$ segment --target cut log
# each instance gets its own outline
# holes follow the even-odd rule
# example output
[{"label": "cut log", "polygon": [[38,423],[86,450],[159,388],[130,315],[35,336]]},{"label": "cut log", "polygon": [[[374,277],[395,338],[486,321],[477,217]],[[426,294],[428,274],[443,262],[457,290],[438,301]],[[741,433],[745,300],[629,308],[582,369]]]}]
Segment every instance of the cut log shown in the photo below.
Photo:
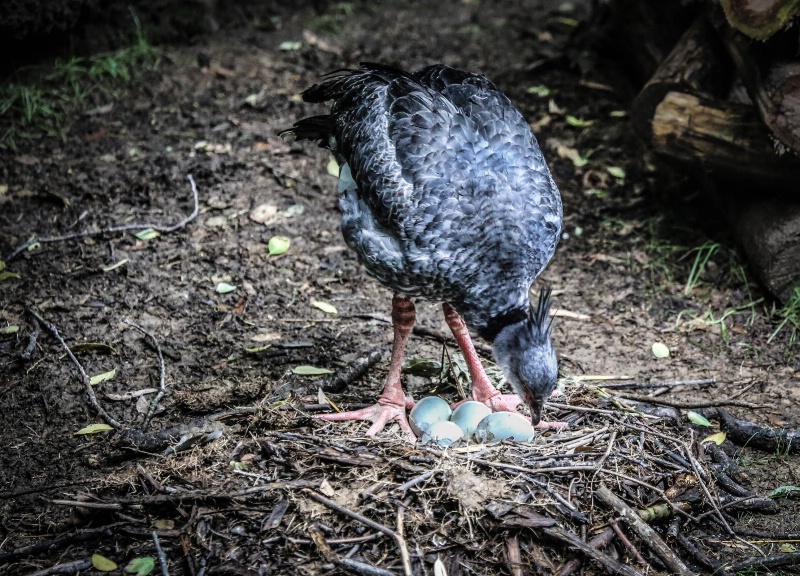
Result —
[{"label": "cut log", "polygon": [[691,164],[716,177],[732,180],[744,179],[757,185],[762,190],[766,188],[795,190],[800,179],[800,160],[790,155],[778,156],[775,152],[767,131],[751,106],[723,102],[706,97],[680,92],[672,91],[667,93],[656,108],[651,125],[651,144],[656,152]]},{"label": "cut log", "polygon": [[756,45],[750,39],[726,25],[725,20],[717,16],[713,20],[721,38],[764,122],[779,143],[800,155],[800,61],[797,57],[797,31],[793,30],[788,40],[784,39],[771,45]]},{"label": "cut log", "polygon": [[796,16],[800,13],[800,0],[719,0],[729,24],[744,34],[756,40],[765,40],[784,28]]},{"label": "cut log", "polygon": [[668,93],[674,91],[691,93],[701,96],[722,98],[727,93],[732,82],[734,68],[713,26],[703,14],[686,30],[633,102],[631,109],[631,121],[635,131],[645,142],[652,142],[652,125],[655,112]]},{"label": "cut log", "polygon": [[723,215],[730,223],[737,241],[743,248],[751,269],[767,290],[785,303],[791,297],[795,286],[800,285],[800,199],[796,194],[800,173],[800,159],[788,154],[781,156],[775,154],[767,131],[751,105],[727,103],[680,92],[668,92],[656,110],[652,125],[652,146],[656,152],[688,163],[711,175],[719,182],[712,194]]}]

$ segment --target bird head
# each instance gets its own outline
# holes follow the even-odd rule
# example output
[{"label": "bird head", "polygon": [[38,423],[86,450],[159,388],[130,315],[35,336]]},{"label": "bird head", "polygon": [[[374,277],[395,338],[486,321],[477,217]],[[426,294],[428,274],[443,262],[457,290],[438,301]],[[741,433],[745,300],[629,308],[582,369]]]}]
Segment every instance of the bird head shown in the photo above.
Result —
[{"label": "bird head", "polygon": [[551,323],[549,318],[550,298],[551,290],[541,290],[536,307],[532,302],[527,319],[505,326],[498,334],[493,343],[493,351],[496,359],[513,389],[529,407],[534,425],[540,423],[543,404],[555,389],[558,373],[557,357],[551,341]]}]

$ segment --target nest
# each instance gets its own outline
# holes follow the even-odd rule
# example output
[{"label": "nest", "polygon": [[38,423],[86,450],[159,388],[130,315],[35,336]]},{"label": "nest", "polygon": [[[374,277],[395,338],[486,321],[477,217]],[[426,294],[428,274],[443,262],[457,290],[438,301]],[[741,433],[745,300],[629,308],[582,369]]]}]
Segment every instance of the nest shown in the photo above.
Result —
[{"label": "nest", "polygon": [[[743,485],[737,465],[713,442],[701,443],[693,429],[670,419],[641,413],[615,400],[603,399],[594,386],[579,385],[567,403],[551,405],[549,417],[570,422],[569,432],[536,436],[532,442],[471,445],[447,449],[409,444],[389,431],[377,439],[347,436],[357,427],[312,423],[304,412],[288,406],[234,410],[213,417],[212,435],[200,424],[184,430],[184,436],[215,440],[106,479],[103,486],[52,503],[72,507],[75,518],[91,519],[91,525],[36,545],[40,551],[71,544],[67,557],[81,558],[81,549],[96,550],[100,539],[130,557],[152,555],[154,537],[165,570],[200,576],[213,572],[260,574],[333,574],[345,571],[364,575],[415,574],[574,574],[582,568],[612,574],[690,574],[702,570],[730,573],[758,566],[788,564],[791,553],[766,558],[744,538],[759,535],[736,527],[736,513],[774,511],[776,501],[756,497]],[[31,545],[0,555],[6,561],[31,555]]]}]

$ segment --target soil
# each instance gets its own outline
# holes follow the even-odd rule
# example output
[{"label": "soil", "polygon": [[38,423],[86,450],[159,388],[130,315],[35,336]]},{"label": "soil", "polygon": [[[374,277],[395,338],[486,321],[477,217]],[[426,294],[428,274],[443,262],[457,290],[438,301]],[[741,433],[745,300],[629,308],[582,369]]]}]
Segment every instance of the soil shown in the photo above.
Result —
[{"label": "soil", "polygon": [[[302,103],[299,93],[329,71],[367,61],[393,63],[412,70],[437,61],[486,74],[515,101],[534,127],[564,199],[564,235],[555,257],[536,284],[551,286],[560,315],[553,324],[563,377],[602,375],[643,383],[714,378],[716,383],[674,386],[657,398],[682,403],[720,402],[748,388],[731,412],[768,428],[800,427],[800,382],[789,327],[768,341],[777,326],[770,299],[749,276],[714,208],[705,201],[698,182],[679,168],[661,165],[637,143],[623,114],[631,94],[608,81],[614,64],[600,61],[580,73],[565,56],[576,22],[588,18],[588,4],[517,0],[495,5],[469,0],[422,0],[391,5],[357,1],[276,13],[276,30],[253,26],[219,32],[188,46],[165,47],[160,68],[128,91],[105,113],[78,117],[66,137],[21,141],[17,153],[3,152],[0,173],[0,254],[8,255],[31,236],[48,237],[130,223],[170,226],[192,212],[191,173],[199,191],[199,216],[177,230],[146,241],[129,232],[51,242],[7,260],[6,270],[18,276],[0,280],[0,325],[20,327],[0,337],[0,554],[75,528],[94,526],[104,514],[52,503],[85,494],[137,492],[142,466],[162,484],[174,479],[205,489],[209,473],[225,473],[238,445],[265,431],[323,432],[329,438],[359,436],[365,423],[323,425],[295,412],[234,428],[178,465],[120,450],[113,435],[74,435],[77,430],[101,421],[89,403],[78,371],[55,339],[43,329],[29,361],[20,359],[33,329],[29,306],[58,328],[67,344],[103,343],[76,354],[89,376],[116,370],[114,377],[93,387],[103,408],[131,428],[144,419],[142,401],[129,393],[159,386],[159,361],[147,337],[125,322],[134,322],[155,337],[164,353],[167,392],[153,421],[156,429],[180,426],[208,414],[276,400],[275,392],[312,384],[312,377],[292,373],[299,364],[338,370],[374,351],[391,348],[390,292],[367,276],[340,236],[335,178],[327,172],[329,153],[310,144],[281,140],[278,131],[324,109]],[[750,488],[763,497],[781,485],[800,486],[799,457],[726,446],[747,472]],[[145,546],[150,527],[139,533],[13,559],[0,573],[29,573],[98,549],[108,557]],[[797,532],[798,499],[782,498],[773,516],[743,513],[736,522],[778,535]],[[340,405],[366,404],[380,394],[387,356],[365,376],[330,398]],[[299,573],[279,563],[257,570],[210,553],[208,568],[281,574]],[[443,349],[434,338],[415,336],[408,356],[439,360]],[[446,331],[438,304],[418,303],[419,324],[433,331]],[[697,247],[717,245],[694,286],[686,290]],[[433,393],[434,381],[409,375],[406,385],[416,398]],[[307,574],[323,572],[317,552],[298,544]],[[284,255],[270,256],[267,245],[273,236],[288,236],[292,245]],[[290,497],[290,514],[318,518],[320,510]],[[658,341],[669,347],[670,357],[656,360],[650,347]],[[794,543],[761,545],[766,553],[790,552]],[[500,552],[489,573],[507,571]],[[427,549],[418,551],[429,574],[433,563]],[[336,306],[336,315],[317,308],[317,300]],[[180,514],[213,514],[205,508],[185,508]],[[196,573],[176,559],[172,571]],[[300,49],[281,49],[282,43],[303,40]],[[445,560],[465,551],[443,548]],[[315,391],[297,402],[316,404]],[[216,289],[223,282],[236,287],[225,294]],[[573,163],[575,151],[590,157]],[[400,437],[392,427],[383,436]]]}]

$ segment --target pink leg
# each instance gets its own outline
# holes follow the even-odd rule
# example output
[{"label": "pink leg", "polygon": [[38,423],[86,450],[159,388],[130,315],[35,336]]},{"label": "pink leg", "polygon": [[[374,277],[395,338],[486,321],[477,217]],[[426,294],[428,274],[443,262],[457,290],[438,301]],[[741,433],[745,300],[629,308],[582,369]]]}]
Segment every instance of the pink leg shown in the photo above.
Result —
[{"label": "pink leg", "polygon": [[365,420],[373,422],[372,426],[365,432],[369,436],[374,436],[384,428],[390,421],[396,421],[412,443],[416,440],[415,436],[409,425],[405,411],[408,402],[402,388],[401,379],[401,370],[403,358],[408,338],[415,321],[416,315],[414,303],[410,300],[396,295],[392,302],[392,318],[394,330],[394,339],[391,359],[387,381],[381,396],[376,404],[362,409],[348,412],[319,415],[317,418],[328,421]]},{"label": "pink leg", "polygon": [[[448,304],[444,302],[443,307],[446,322],[450,328],[464,356],[472,382],[472,394],[474,399],[487,405],[494,411],[504,411],[517,412],[516,406],[524,403],[517,394],[501,394],[490,381],[477,354],[465,323],[458,313]],[[549,422],[541,421],[533,426],[537,430],[564,430],[569,427],[567,423],[561,422]]]},{"label": "pink leg", "polygon": [[487,405],[494,411],[506,411],[517,412],[516,407],[522,402],[517,394],[503,395],[497,390],[488,378],[472,342],[469,332],[462,318],[449,304],[444,303],[443,307],[445,319],[453,334],[464,356],[472,382],[472,394],[474,399]]}]

